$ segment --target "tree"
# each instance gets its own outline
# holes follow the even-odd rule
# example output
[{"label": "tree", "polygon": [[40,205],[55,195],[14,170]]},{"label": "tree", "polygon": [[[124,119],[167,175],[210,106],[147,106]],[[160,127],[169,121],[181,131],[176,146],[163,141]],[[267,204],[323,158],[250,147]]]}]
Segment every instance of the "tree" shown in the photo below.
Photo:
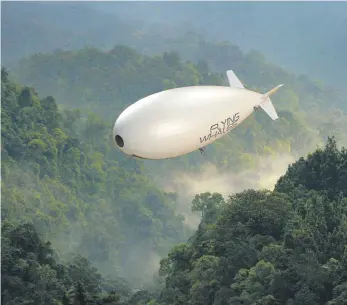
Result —
[{"label": "tree", "polygon": [[204,217],[206,212],[211,210],[213,209],[217,209],[224,201],[223,197],[220,194],[216,193],[210,194],[212,193],[206,192],[195,196],[195,197],[192,202],[192,211],[201,211],[202,215],[202,217]]}]

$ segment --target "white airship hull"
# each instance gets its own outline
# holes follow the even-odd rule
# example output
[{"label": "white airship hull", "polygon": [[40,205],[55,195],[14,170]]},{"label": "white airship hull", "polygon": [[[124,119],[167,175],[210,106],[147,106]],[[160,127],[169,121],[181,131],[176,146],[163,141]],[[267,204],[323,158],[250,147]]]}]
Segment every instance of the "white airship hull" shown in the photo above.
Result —
[{"label": "white airship hull", "polygon": [[[209,144],[222,137],[249,116],[253,111],[255,105],[260,103],[262,95],[245,89],[211,86],[197,86],[173,89],[157,93],[140,100],[126,109],[119,117],[115,124],[115,134],[121,136],[125,144],[122,149],[125,153],[148,159],[159,159],[176,157],[196,150]],[[127,121],[123,128],[122,121]]]},{"label": "white airship hull", "polygon": [[164,91],[148,96],[131,105],[121,113],[114,125],[113,134],[116,143],[124,153],[144,159],[161,159],[172,158],[192,152],[208,145],[221,138],[247,118],[254,110],[254,108],[264,102],[264,95],[253,91],[245,90],[241,84],[236,87],[210,86],[197,86],[177,88]]}]

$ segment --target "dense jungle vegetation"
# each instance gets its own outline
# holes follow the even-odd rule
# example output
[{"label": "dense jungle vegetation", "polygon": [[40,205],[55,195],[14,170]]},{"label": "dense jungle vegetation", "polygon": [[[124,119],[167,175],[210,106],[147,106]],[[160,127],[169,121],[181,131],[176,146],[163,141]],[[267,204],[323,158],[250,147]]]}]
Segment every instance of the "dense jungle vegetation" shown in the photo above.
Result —
[{"label": "dense jungle vegetation", "polygon": [[338,150],[334,138],[329,138],[324,149],[319,149],[290,166],[286,174],[279,179],[273,192],[249,190],[230,196],[225,202],[219,194],[202,194],[194,199],[193,206],[203,212],[203,218],[196,233],[188,242],[174,247],[166,259],[162,259],[160,271],[166,278],[166,286],[163,290],[159,299],[158,304],[233,304],[265,304],[310,304],[341,305],[347,303],[347,218],[347,149]]},{"label": "dense jungle vegetation", "polygon": [[[61,113],[52,97],[40,99],[32,88],[24,87],[10,81],[6,70],[2,68],[2,250],[1,256],[2,304],[132,304],[161,305],[190,304],[198,305],[279,304],[302,305],[307,304],[342,305],[347,303],[347,150],[337,148],[335,139],[329,137],[325,147],[314,152],[292,164],[285,175],[280,178],[273,191],[246,190],[225,199],[218,193],[197,194],[192,202],[192,209],[202,213],[202,220],[197,230],[189,240],[176,245],[160,263],[158,289],[132,291],[128,284],[119,279],[103,277],[87,258],[77,252],[65,262],[46,240],[49,234],[70,223],[86,227],[83,245],[95,250],[88,256],[107,261],[109,270],[118,253],[126,249],[127,239],[137,242],[162,242],[163,234],[179,240],[183,222],[164,202],[173,196],[155,193],[140,174],[141,164],[137,160],[129,166],[125,160],[121,167],[108,156],[113,153],[105,145],[97,147],[80,141],[73,133],[73,123],[79,119],[75,112],[67,110]],[[112,193],[112,206],[101,195]],[[126,165],[135,170],[125,172]],[[66,247],[74,241],[65,240]],[[120,244],[114,244],[114,235]],[[135,187],[131,193],[128,188]],[[136,206],[140,212],[133,211]],[[156,206],[146,207],[150,203]]]},{"label": "dense jungle vegetation", "polygon": [[281,82],[286,85],[272,98],[281,118],[274,125],[263,112],[257,113],[232,133],[208,148],[206,159],[201,159],[195,154],[173,160],[151,163],[151,167],[170,168],[197,168],[207,160],[221,168],[237,170],[257,167],[257,160],[254,155],[268,156],[289,153],[298,157],[316,148],[316,144],[326,140],[333,132],[339,141],[346,142],[346,136],[342,131],[347,129],[347,118],[343,111],[346,98],[335,91],[307,78],[295,76],[267,62],[263,55],[257,52],[243,53],[237,46],[208,44],[200,48],[204,58],[209,58],[209,63],[202,59],[195,63],[182,60],[177,52],[168,52],[155,56],[144,55],[128,47],[119,45],[108,51],[103,51],[90,47],[75,51],[58,51],[46,54],[37,54],[21,60],[13,72],[20,82],[35,87],[40,95],[54,95],[57,100],[66,107],[77,107],[82,110],[87,109],[98,115],[109,124],[110,128],[118,114],[127,106],[143,96],[162,90],[179,86],[196,85],[201,84],[222,85],[226,84],[225,73],[212,73],[208,66],[217,64],[226,67],[232,67],[248,88],[265,92]]},{"label": "dense jungle vegetation", "polygon": [[[26,47],[13,55],[30,54],[9,68],[1,70],[1,86],[2,236],[2,303],[11,305],[24,304],[200,305],[347,305],[347,150],[347,134],[346,97],[335,89],[302,75],[295,75],[267,61],[263,54],[253,51],[245,53],[235,44],[208,42],[193,33],[183,33],[178,40],[164,35],[168,28],[160,28],[158,33],[136,31],[136,27],[126,28],[116,19],[111,39],[122,33],[132,47],[118,44],[109,48],[81,47],[85,38],[81,33],[83,27],[73,14],[65,17],[79,30],[70,34],[65,30],[52,33],[53,24],[61,21],[59,15],[41,14],[52,28],[19,16],[26,12],[23,8],[15,17],[17,28],[32,31]],[[111,127],[118,114],[127,106],[143,96],[165,89],[190,85],[226,85],[226,69],[233,69],[248,89],[264,92],[281,83],[285,85],[272,99],[281,119],[273,122],[260,110],[226,137],[207,147],[205,156],[195,153],[171,160],[154,162],[129,158],[115,149],[110,138]],[[217,192],[209,179],[204,190],[184,199],[171,180],[189,173],[201,174],[206,164],[214,166],[217,176],[227,175],[226,181],[227,195]],[[34,53],[34,49],[51,41],[50,48],[58,43],[52,37],[76,44],[50,53]],[[260,190],[268,173],[282,174],[273,191]],[[287,155],[296,160],[284,174],[277,170],[278,163],[288,165]],[[240,178],[243,192],[234,193],[235,176]],[[101,38],[91,24],[92,40]],[[198,218],[199,226],[190,224],[192,215]],[[132,31],[131,41],[124,35]],[[184,180],[186,189],[193,187]],[[99,30],[105,26],[101,21]]]},{"label": "dense jungle vegetation", "polygon": [[[122,272],[128,267],[128,277],[132,270],[135,275],[139,267],[136,262],[146,262],[150,265],[153,254],[162,255],[175,243],[187,239],[187,234],[181,215],[176,215],[174,197],[161,191],[147,178],[141,174],[142,161],[127,158],[109,145],[104,136],[108,131],[108,126],[98,118],[92,115],[83,121],[79,118],[79,111],[66,110],[60,113],[54,98],[49,96],[40,100],[32,88],[22,87],[8,80],[7,73],[3,68],[2,76],[2,219],[18,223],[29,221],[46,237],[54,238],[56,247],[65,253],[76,252],[86,253],[91,260],[99,262],[99,267],[106,273]],[[146,277],[152,276],[153,267],[149,266],[150,274],[136,275]],[[80,137],[76,136],[76,124],[80,126]]]}]

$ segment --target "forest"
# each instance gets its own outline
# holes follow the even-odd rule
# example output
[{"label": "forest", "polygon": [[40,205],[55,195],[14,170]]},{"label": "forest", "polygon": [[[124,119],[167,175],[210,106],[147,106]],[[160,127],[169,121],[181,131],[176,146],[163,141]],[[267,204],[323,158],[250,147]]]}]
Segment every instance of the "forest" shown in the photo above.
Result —
[{"label": "forest", "polygon": [[[200,47],[211,41],[222,44],[226,41],[231,41],[242,49],[247,51],[254,49],[262,52],[275,63],[296,73],[304,73],[315,79],[319,79],[346,92],[345,84],[347,65],[345,58],[347,51],[347,3],[342,1],[318,1],[242,2],[238,1],[210,2],[156,2],[126,1],[50,2],[41,1],[37,2],[2,2],[2,26],[1,31],[3,43],[2,60],[3,64],[8,65],[26,56],[41,52],[51,52],[56,49],[73,50],[90,45],[107,50],[118,44],[125,44],[147,54],[155,55],[169,50],[179,52],[186,59],[195,60],[201,57]],[[232,68],[223,66],[222,71]]]},{"label": "forest", "polygon": [[196,62],[186,61],[177,52],[165,52],[159,55],[149,56],[123,45],[118,45],[108,51],[103,51],[93,47],[88,47],[74,51],[57,51],[53,53],[36,54],[23,59],[11,70],[20,82],[36,88],[41,95],[53,95],[62,105],[87,109],[100,116],[111,125],[119,112],[134,101],[146,95],[162,90],[184,85],[226,85],[225,72],[214,72],[210,66],[226,67],[231,67],[244,83],[246,87],[256,91],[265,92],[280,82],[285,84],[281,94],[274,97],[275,106],[281,113],[281,121],[275,127],[261,113],[250,120],[248,126],[236,131],[235,138],[245,140],[243,144],[254,143],[254,148],[246,147],[250,151],[260,150],[260,143],[275,146],[284,146],[279,143],[275,144],[273,138],[290,146],[293,152],[301,149],[300,153],[305,153],[313,148],[312,143],[326,138],[333,133],[342,142],[345,135],[338,132],[346,129],[346,97],[338,91],[303,76],[296,76],[268,62],[260,52],[243,53],[237,46],[229,44],[220,45],[211,43],[204,45],[198,43],[196,47],[200,49],[202,59]]},{"label": "forest", "polygon": [[[199,304],[203,305],[242,304],[306,304],[342,305],[347,303],[347,149],[338,147],[334,137],[329,137],[325,146],[296,161],[278,181],[273,191],[248,189],[224,198],[221,194],[206,192],[196,195],[191,204],[191,210],[201,212],[201,221],[196,232],[184,242],[182,219],[174,215],[166,200],[173,202],[173,194],[157,194],[136,171],[141,171],[141,162],[129,165],[124,160],[123,167],[117,167],[117,162],[107,158],[111,151],[105,146],[96,146],[80,141],[73,132],[73,126],[79,118],[74,111],[59,112],[53,97],[39,98],[33,88],[24,87],[9,80],[8,72],[2,68],[2,196],[2,249],[1,258],[2,304],[121,304],[152,305]],[[88,258],[109,261],[110,256],[117,257],[117,250],[126,248],[127,240],[161,243],[164,233],[167,240],[170,236],[176,244],[161,261],[155,287],[134,291],[128,283],[120,278],[104,277]],[[54,248],[48,236],[59,227],[65,227],[68,222],[86,227],[82,248],[92,242],[94,251],[83,257],[75,248],[75,254],[66,261]],[[112,193],[114,205],[108,205],[101,193]],[[131,216],[132,227],[120,222]],[[132,175],[121,169],[126,166],[135,169]],[[109,235],[117,233],[117,242]],[[126,190],[137,185],[133,192]],[[133,209],[137,207],[141,210],[137,214]],[[119,227],[111,227],[116,220]],[[146,209],[147,204],[157,205]]]},{"label": "forest", "polygon": [[[87,253],[91,260],[99,262],[101,269],[112,274],[118,269],[127,268],[128,276],[139,267],[136,263],[151,260],[155,253],[164,254],[172,244],[186,239],[187,230],[183,225],[183,218],[175,213],[175,197],[158,189],[148,178],[141,174],[142,162],[126,158],[111,146],[104,136],[108,131],[108,126],[98,118],[91,115],[85,121],[81,121],[78,110],[66,110],[60,113],[53,97],[49,96],[40,100],[33,88],[23,87],[8,80],[6,70],[2,69],[2,219],[19,223],[30,221],[44,236],[53,238],[55,246],[60,249],[62,255],[75,252]],[[80,137],[76,136],[76,124],[80,124]],[[148,276],[145,271],[140,277]],[[134,252],[133,257],[128,252]]]},{"label": "forest", "polygon": [[[347,95],[337,89],[303,75],[296,74],[274,64],[258,51],[244,51],[234,43],[207,41],[194,32],[180,32],[180,37],[173,38],[166,27],[143,32],[110,17],[90,26],[92,46],[83,46],[83,22],[79,23],[86,11],[65,16],[76,32],[59,32],[54,26],[64,8],[55,16],[47,12],[35,21],[19,17],[28,13],[24,8],[12,11],[16,26],[9,31],[8,24],[6,37],[11,40],[11,33],[25,28],[30,38],[24,46],[19,34],[5,49],[8,55],[15,48],[14,56],[22,59],[1,68],[1,194],[2,247],[1,254],[2,304],[25,304],[86,305],[103,304],[138,305],[347,305],[347,154]],[[112,124],[122,110],[141,97],[161,90],[188,85],[227,85],[226,69],[233,69],[248,89],[263,92],[283,82],[285,86],[272,98],[280,118],[272,122],[262,111],[256,112],[233,132],[206,148],[205,157],[198,152],[170,160],[156,162],[127,157],[114,146],[110,137]],[[115,30],[107,40],[111,47],[102,45],[102,38],[92,26],[98,25],[102,29],[106,21],[114,25]],[[56,44],[71,39],[75,44],[53,50]],[[41,54],[37,48],[47,47]],[[119,38],[124,42],[111,44]]]}]

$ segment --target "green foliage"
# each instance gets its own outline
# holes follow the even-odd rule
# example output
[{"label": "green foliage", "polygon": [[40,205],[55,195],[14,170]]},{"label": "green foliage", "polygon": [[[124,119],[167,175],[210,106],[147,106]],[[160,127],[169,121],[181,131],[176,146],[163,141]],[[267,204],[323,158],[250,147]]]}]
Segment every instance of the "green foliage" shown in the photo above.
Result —
[{"label": "green foliage", "polygon": [[299,186],[312,190],[314,190],[325,193],[329,198],[337,200],[341,196],[347,196],[347,150],[343,148],[340,152],[338,149],[336,143],[333,137],[328,139],[325,149],[318,149],[313,153],[308,156],[306,161],[303,157],[296,163],[289,167],[287,174],[279,179],[276,188],[279,191],[284,191],[288,192]]},{"label": "green foliage", "polygon": [[[215,44],[197,41],[195,46],[200,52],[198,57],[193,57],[195,62],[183,61],[186,56],[173,52],[165,52],[160,55],[152,56],[144,55],[129,47],[118,45],[109,51],[103,51],[90,47],[74,51],[58,51],[48,54],[38,54],[22,59],[13,71],[20,81],[35,87],[43,95],[54,94],[59,103],[68,107],[81,107],[99,115],[108,123],[97,128],[109,130],[117,116],[128,106],[140,98],[159,91],[181,86],[198,85],[226,85],[225,67],[232,68],[248,88],[265,93],[280,81],[285,84],[282,91],[274,96],[273,100],[280,117],[278,121],[272,123],[263,111],[257,112],[229,135],[219,140],[215,144],[208,147],[204,159],[195,153],[175,159],[155,162],[145,161],[143,166],[163,171],[180,168],[187,168],[197,171],[203,162],[208,161],[220,168],[237,172],[246,168],[250,169],[260,165],[254,155],[272,157],[282,154],[295,154],[299,156],[315,148],[316,144],[335,133],[339,140],[346,140],[345,135],[337,130],[347,129],[345,113],[334,108],[345,104],[343,97],[328,88],[318,86],[308,79],[297,77],[276,66],[266,62],[263,55],[256,52],[242,53],[238,47],[230,44]],[[98,134],[93,135],[86,127],[86,133],[91,141],[98,138]],[[223,73],[211,73],[211,68],[218,64]],[[52,68],[58,73],[51,74]]]},{"label": "green foliage", "polygon": [[[254,156],[264,156],[270,160],[274,155],[307,151],[338,128],[347,129],[344,112],[326,106],[327,101],[342,102],[335,93],[305,78],[298,78],[275,66],[268,64],[262,54],[255,52],[244,54],[235,46],[228,44],[211,44],[200,42],[193,45],[201,50],[198,63],[184,62],[178,53],[168,52],[155,56],[145,56],[128,47],[119,45],[108,52],[89,47],[76,51],[57,51],[52,54],[38,54],[22,60],[16,75],[29,87],[23,87],[10,80],[6,70],[2,68],[2,221],[6,223],[3,229],[2,271],[4,287],[2,297],[5,304],[29,303],[38,304],[141,304],[145,305],[304,304],[340,305],[345,303],[347,277],[346,174],[347,154],[345,149],[338,149],[334,138],[328,138],[327,146],[294,163],[278,182],[274,192],[248,190],[225,199],[218,193],[197,194],[192,203],[192,211],[201,211],[202,220],[195,234],[185,243],[190,233],[184,226],[183,217],[176,212],[175,194],[167,194],[157,188],[146,174],[146,166],[163,171],[172,168],[198,169],[203,162],[211,162],[219,168],[235,173],[258,166]],[[264,92],[280,80],[286,84],[284,92],[273,97],[281,118],[273,124],[261,111],[248,119],[230,135],[210,146],[204,159],[197,153],[167,161],[153,163],[126,157],[112,146],[109,140],[110,127],[119,112],[136,100],[148,94],[174,87],[201,84],[226,85],[225,76],[211,72],[209,67],[220,68],[232,67],[249,88]],[[117,277],[125,277],[134,287],[149,280],[154,271],[149,263],[153,255],[164,257],[171,247],[171,251],[160,263],[160,282],[165,282],[160,294],[141,290],[128,297],[128,286]],[[36,230],[52,243],[57,252],[41,240]],[[40,93],[49,97],[41,98],[31,86],[35,86]],[[65,109],[58,109],[53,94]],[[106,281],[100,273],[110,277]]]},{"label": "green foliage", "polygon": [[148,281],[149,274],[137,274],[136,266],[129,256],[129,252],[139,252],[135,261],[143,262],[155,255],[165,255],[174,243],[185,241],[187,237],[182,217],[175,212],[175,202],[158,189],[142,173],[142,162],[128,158],[114,149],[108,140],[108,127],[96,114],[91,114],[83,120],[77,111],[66,110],[60,113],[54,98],[48,97],[40,100],[33,89],[19,86],[8,79],[7,72],[3,68],[2,76],[2,219],[17,223],[31,222],[47,238],[53,241],[55,246],[63,257],[71,253],[79,252],[85,255],[108,275],[117,274],[131,279],[135,285],[139,281]]},{"label": "green foliage", "polygon": [[[2,304],[40,304],[44,305],[48,304],[65,305],[69,304],[90,305],[99,304],[105,294],[109,294],[105,299],[104,304],[123,304],[130,292],[129,287],[125,290],[120,286],[115,286],[107,282],[90,263],[86,258],[78,256],[72,259],[70,263],[63,264],[59,263],[55,253],[51,247],[49,242],[44,242],[42,238],[37,232],[33,225],[29,224],[25,224],[17,226],[7,221],[2,224],[2,255],[1,260]],[[110,289],[117,290],[119,293],[112,292],[110,293]]]},{"label": "green foliage", "polygon": [[[304,72],[344,89],[346,76],[345,56],[346,44],[346,7],[344,2],[308,2],[304,3],[292,2],[267,3],[257,2],[220,2],[216,3],[182,2],[145,3],[139,2],[99,2],[55,3],[19,3],[7,2],[3,4],[2,17],[3,41],[2,62],[7,64],[32,53],[50,52],[58,48],[69,49],[81,48],[86,45],[92,45],[101,48],[111,48],[115,43],[130,45],[143,52],[157,54],[166,51],[177,51],[187,59],[193,60],[200,59],[202,54],[206,53],[205,49],[210,50],[206,56],[219,58],[217,67],[226,70],[225,60],[229,61],[236,57],[227,56],[225,43],[220,43],[220,48],[215,51],[205,39],[227,41],[232,41],[244,49],[260,49],[266,56],[298,73]],[[192,32],[192,26],[194,31],[203,32],[203,36]],[[273,18],[262,18],[268,14]]]},{"label": "green foliage", "polygon": [[[340,190],[337,186],[345,172],[343,168],[347,160],[345,149],[337,150],[335,139],[330,137],[324,149],[318,149],[305,161],[301,159],[291,166],[285,176],[279,180],[275,192],[249,190],[230,196],[226,204],[219,205],[220,201],[218,194],[208,198],[211,206],[219,206],[216,219],[211,223],[207,213],[203,218],[198,230],[188,243],[174,247],[167,257],[161,261],[161,275],[165,276],[166,284],[158,301],[171,305],[180,304],[199,304],[203,305],[214,304],[274,304],[301,304],[345,304],[347,300],[345,292],[347,269],[346,261],[347,239],[347,199],[345,193],[346,182]],[[317,170],[317,163],[320,167],[320,175],[312,177],[303,176]],[[197,206],[197,196],[192,206]],[[331,169],[341,169],[336,173]],[[201,198],[211,195],[206,193]]]}]

